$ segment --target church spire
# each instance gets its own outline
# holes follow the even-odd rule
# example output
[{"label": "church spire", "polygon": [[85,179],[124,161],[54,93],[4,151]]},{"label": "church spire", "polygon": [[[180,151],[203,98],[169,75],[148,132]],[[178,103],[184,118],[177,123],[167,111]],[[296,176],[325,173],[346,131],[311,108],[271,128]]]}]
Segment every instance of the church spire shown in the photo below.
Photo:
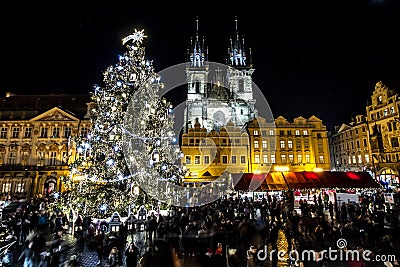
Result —
[{"label": "church spire", "polygon": [[197,17],[196,19],[196,32],[194,40],[191,37],[191,44],[189,50],[189,61],[191,62],[191,66],[194,67],[203,67],[206,60],[208,51],[205,48],[205,43],[204,36],[200,41],[199,34],[199,21]]},{"label": "church spire", "polygon": [[244,44],[244,40],[243,36],[241,37],[238,30],[238,20],[236,16],[235,19],[235,30],[232,38],[230,38],[230,48],[228,49],[229,65],[235,67],[248,67],[247,57],[247,53],[245,51]]}]

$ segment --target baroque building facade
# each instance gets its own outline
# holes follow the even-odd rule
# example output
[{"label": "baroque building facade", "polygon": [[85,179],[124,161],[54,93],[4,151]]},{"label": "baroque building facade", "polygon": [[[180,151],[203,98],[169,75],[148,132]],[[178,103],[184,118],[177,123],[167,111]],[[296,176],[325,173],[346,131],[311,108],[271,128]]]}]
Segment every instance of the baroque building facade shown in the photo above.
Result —
[{"label": "baroque building facade", "polygon": [[1,99],[0,108],[0,193],[3,197],[7,196],[21,198],[39,195],[48,195],[54,192],[59,192],[64,190],[60,176],[69,175],[68,163],[76,157],[75,150],[69,142],[70,136],[87,134],[91,126],[89,115],[90,99],[89,95],[15,95],[7,93],[5,98]]},{"label": "baroque building facade", "polygon": [[364,115],[357,115],[354,121],[346,124],[344,123],[339,127],[335,127],[335,129],[330,136],[331,142],[331,166],[332,170],[339,171],[370,171],[372,167],[369,135],[368,134],[368,126],[366,118]]},{"label": "baroque building facade", "polygon": [[395,90],[390,88],[379,81],[375,86],[374,90],[371,96],[371,101],[366,107],[366,113],[370,138],[371,152],[373,163],[373,171],[379,181],[384,184],[389,185],[399,185],[400,155],[400,147],[399,143],[400,133],[400,95]]},{"label": "baroque building facade", "polygon": [[183,182],[192,183],[199,183],[213,181],[226,171],[233,174],[238,173],[245,173],[266,174],[272,171],[288,171],[292,172],[311,171],[330,171],[330,160],[327,128],[316,115],[309,118],[297,117],[291,123],[281,115],[272,122],[268,122],[262,117],[255,118],[248,122],[244,128],[235,126],[233,122],[229,122],[226,127],[222,127],[219,131],[213,130],[209,132],[197,122],[194,127],[189,129],[188,133],[183,134],[181,148],[183,155],[182,162],[188,170],[188,175]]},{"label": "baroque building facade", "polygon": [[341,170],[368,171],[377,180],[386,186],[399,186],[400,154],[400,118],[399,114],[400,110],[400,97],[396,90],[389,88],[380,81],[376,83],[369,102],[366,106],[366,111],[365,115],[357,115],[355,121],[336,128],[330,135],[330,139],[332,146],[331,152],[332,156],[332,169]]}]

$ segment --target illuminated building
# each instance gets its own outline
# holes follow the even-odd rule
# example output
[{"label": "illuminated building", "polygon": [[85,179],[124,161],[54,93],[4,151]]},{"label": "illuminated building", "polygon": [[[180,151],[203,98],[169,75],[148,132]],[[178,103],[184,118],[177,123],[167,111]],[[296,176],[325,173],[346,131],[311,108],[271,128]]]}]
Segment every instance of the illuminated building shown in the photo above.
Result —
[{"label": "illuminated building", "polygon": [[374,90],[371,96],[371,103],[366,106],[366,110],[368,126],[373,164],[373,171],[381,182],[387,185],[399,184],[400,154],[400,147],[399,143],[400,133],[400,118],[399,114],[400,110],[400,96],[394,89],[390,89],[381,82],[376,83]]},{"label": "illuminated building", "polygon": [[209,64],[207,60],[208,52],[204,43],[204,39],[200,40],[198,30],[198,24],[195,38],[192,40],[188,55],[188,61],[186,65],[186,76],[188,89],[187,94],[186,106],[184,114],[185,126],[185,133],[190,128],[194,127],[196,120],[208,131],[215,130],[217,131],[231,120],[235,126],[244,127],[245,123],[257,115],[253,93],[252,75],[254,71],[250,53],[244,48],[244,40],[239,34],[237,28],[237,20],[236,27],[228,49],[228,68],[224,70]]},{"label": "illuminated building", "polygon": [[331,168],[335,171],[369,171],[372,167],[368,131],[368,124],[364,115],[357,115],[354,121],[347,124],[343,124],[339,127],[336,127],[334,132],[330,136],[332,144],[331,145]]},{"label": "illuminated building", "polygon": [[68,143],[68,137],[79,134],[86,135],[91,126],[88,111],[90,100],[89,95],[15,95],[7,93],[5,98],[1,99],[0,106],[0,192],[2,196],[21,197],[35,196],[39,194],[47,195],[55,191],[63,191],[60,175],[69,175],[68,162],[75,158],[75,149]]},{"label": "illuminated building", "polygon": [[232,173],[267,173],[271,171],[281,171],[280,168],[285,171],[297,172],[306,171],[325,171],[330,170],[330,160],[327,131],[321,120],[314,115],[309,118],[297,117],[291,122],[287,121],[284,117],[280,116],[272,122],[267,122],[263,117],[258,117],[248,122],[244,128],[235,127],[232,122],[221,128],[220,132],[214,131],[209,132],[197,122],[194,128],[190,128],[187,134],[183,134],[181,149],[184,155],[182,161],[189,171],[189,176],[184,180],[188,182],[203,182],[212,180],[218,177],[225,171]]}]

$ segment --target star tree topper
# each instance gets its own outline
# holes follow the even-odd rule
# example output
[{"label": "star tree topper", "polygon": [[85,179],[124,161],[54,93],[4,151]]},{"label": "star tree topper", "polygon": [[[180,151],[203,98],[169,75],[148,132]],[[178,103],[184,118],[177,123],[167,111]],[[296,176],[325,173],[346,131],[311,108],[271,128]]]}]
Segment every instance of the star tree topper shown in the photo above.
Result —
[{"label": "star tree topper", "polygon": [[139,31],[136,29],[134,29],[134,33],[122,39],[122,44],[125,45],[128,41],[132,40],[133,44],[137,43],[138,44],[140,45],[142,43],[143,39],[147,37],[148,36],[144,35],[144,31],[143,29]]}]

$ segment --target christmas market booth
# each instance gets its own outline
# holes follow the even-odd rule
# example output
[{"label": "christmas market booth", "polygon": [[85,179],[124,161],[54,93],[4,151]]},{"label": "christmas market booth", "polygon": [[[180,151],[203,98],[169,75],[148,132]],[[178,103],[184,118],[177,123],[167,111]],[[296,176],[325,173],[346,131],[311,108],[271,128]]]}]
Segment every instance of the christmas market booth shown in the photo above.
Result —
[{"label": "christmas market booth", "polygon": [[251,173],[236,174],[232,174],[233,181],[235,190],[241,194],[254,199],[256,201],[261,199],[267,195],[273,194],[277,196],[282,196],[284,192],[293,191],[294,207],[298,207],[300,200],[309,202],[310,204],[321,201],[326,203],[330,201],[338,206],[343,202],[349,203],[358,202],[358,192],[365,189],[374,190],[383,188],[381,184],[376,181],[368,172],[334,172],[330,171],[316,172],[275,172],[255,174]]}]

